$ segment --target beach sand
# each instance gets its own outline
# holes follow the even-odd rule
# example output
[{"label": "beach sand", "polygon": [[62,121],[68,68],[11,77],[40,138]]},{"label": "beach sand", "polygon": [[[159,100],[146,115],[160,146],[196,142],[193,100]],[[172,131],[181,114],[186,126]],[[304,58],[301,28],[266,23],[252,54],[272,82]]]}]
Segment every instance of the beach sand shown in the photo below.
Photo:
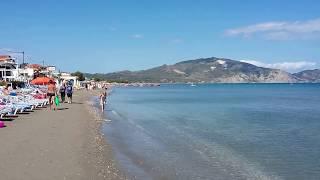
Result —
[{"label": "beach sand", "polygon": [[105,142],[105,138],[100,133],[100,126],[102,122],[91,105],[89,99],[95,92],[77,91],[74,96],[74,104],[63,104],[57,112],[49,110],[49,108],[37,110],[28,114],[20,115],[12,121],[5,121],[7,127],[0,130],[0,180],[53,180],[74,179],[78,180],[121,179],[125,179],[116,166],[112,153],[111,147]]}]

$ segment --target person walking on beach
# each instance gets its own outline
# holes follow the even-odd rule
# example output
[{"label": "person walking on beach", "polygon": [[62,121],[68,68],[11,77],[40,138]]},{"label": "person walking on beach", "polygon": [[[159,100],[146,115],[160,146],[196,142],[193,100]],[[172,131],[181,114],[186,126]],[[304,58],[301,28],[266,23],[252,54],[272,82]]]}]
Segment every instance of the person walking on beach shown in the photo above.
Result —
[{"label": "person walking on beach", "polygon": [[104,111],[106,102],[106,98],[107,94],[106,91],[104,92],[102,92],[99,97],[100,98],[100,102],[101,110]]},{"label": "person walking on beach", "polygon": [[56,109],[56,105],[54,101],[54,99],[56,95],[56,88],[55,84],[51,79],[49,82],[48,88],[47,95],[49,99],[49,104],[50,110],[52,109],[52,105],[54,106],[54,110]]},{"label": "person walking on beach", "polygon": [[62,83],[61,87],[60,85],[60,90],[59,90],[61,98],[61,102],[64,103],[65,102],[66,88],[65,83]]},{"label": "person walking on beach", "polygon": [[68,100],[68,103],[71,104],[72,103],[72,99],[73,89],[72,84],[69,82],[66,88],[66,92]]}]

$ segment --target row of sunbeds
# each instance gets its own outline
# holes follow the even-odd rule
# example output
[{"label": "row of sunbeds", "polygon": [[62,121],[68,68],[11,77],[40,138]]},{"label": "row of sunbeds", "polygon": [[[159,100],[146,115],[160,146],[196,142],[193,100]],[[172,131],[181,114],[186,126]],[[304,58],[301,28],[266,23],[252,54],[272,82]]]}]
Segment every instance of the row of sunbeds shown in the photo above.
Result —
[{"label": "row of sunbeds", "polygon": [[31,111],[36,108],[42,107],[46,106],[49,102],[46,98],[46,90],[38,87],[33,87],[29,86],[28,88],[21,89],[14,91],[10,92],[10,94],[5,94],[0,88],[0,119],[4,118],[5,116],[9,116],[16,115],[20,113]]}]

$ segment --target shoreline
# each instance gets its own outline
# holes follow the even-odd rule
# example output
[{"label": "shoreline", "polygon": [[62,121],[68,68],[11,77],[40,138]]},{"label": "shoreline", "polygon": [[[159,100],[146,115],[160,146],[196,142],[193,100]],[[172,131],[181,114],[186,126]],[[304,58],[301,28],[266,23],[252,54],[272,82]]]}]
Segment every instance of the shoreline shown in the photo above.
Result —
[{"label": "shoreline", "polygon": [[92,179],[98,180],[107,179],[126,179],[117,166],[113,154],[111,145],[107,143],[104,136],[101,131],[102,119],[98,117],[92,103],[89,103],[90,98],[95,95],[95,92],[80,90],[75,92],[74,97],[74,104],[62,104],[59,110],[55,112],[45,108],[40,109],[33,112],[19,115],[17,118],[5,120],[7,127],[0,129],[1,144],[0,153],[0,165],[1,179],[19,180],[20,179],[40,180],[45,179],[51,180],[62,179],[67,179],[76,180],[81,179],[85,180]]},{"label": "shoreline", "polygon": [[108,179],[126,179],[124,173],[120,170],[116,161],[112,147],[107,141],[108,137],[105,136],[102,131],[102,127],[104,120],[103,114],[100,112],[98,107],[95,107],[95,102],[91,99],[95,96],[98,96],[99,90],[86,91],[90,94],[86,102],[86,108],[87,110],[95,120],[95,123],[91,124],[95,127],[89,128],[93,130],[94,130],[95,138],[95,144],[97,147],[98,152],[96,153],[98,157],[97,165],[99,170],[99,174],[105,178]]}]

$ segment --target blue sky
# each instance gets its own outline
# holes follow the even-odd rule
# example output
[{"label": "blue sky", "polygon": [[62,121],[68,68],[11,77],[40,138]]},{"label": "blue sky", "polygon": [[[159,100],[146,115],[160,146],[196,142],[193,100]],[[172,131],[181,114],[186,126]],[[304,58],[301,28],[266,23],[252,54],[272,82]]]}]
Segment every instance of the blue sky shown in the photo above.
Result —
[{"label": "blue sky", "polygon": [[[171,64],[184,60],[215,56],[247,61],[261,66],[279,68],[292,72],[304,69],[320,68],[320,1],[314,0],[270,0],[266,1],[248,0],[244,1],[236,0],[226,0],[222,1],[206,0],[197,1],[191,0],[114,0],[68,1],[30,0],[26,1],[10,0],[0,0],[1,11],[0,36],[0,54],[6,53],[6,50],[25,51],[29,63],[40,63],[43,59],[46,64],[55,65],[63,71],[110,72],[124,70],[140,70],[164,64]],[[19,55],[15,55],[19,59]]]}]

